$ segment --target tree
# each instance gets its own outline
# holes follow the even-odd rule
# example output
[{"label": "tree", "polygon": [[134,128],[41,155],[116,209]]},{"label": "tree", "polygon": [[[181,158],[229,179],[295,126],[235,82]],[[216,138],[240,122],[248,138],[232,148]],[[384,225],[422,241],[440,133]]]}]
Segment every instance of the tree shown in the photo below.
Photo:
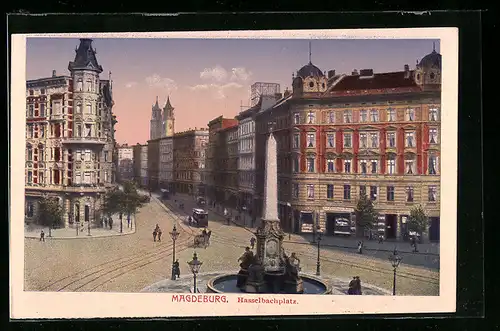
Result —
[{"label": "tree", "polygon": [[118,188],[114,188],[114,189],[107,191],[105,196],[104,199],[104,203],[102,207],[102,213],[108,217],[108,219],[110,219],[112,215],[118,212],[120,212],[120,207],[121,193],[122,193]]},{"label": "tree", "polygon": [[372,200],[368,198],[366,194],[363,194],[359,199],[355,208],[356,224],[359,228],[366,230],[371,230],[377,222],[378,218],[378,213],[375,211]]},{"label": "tree", "polygon": [[61,226],[63,223],[63,218],[64,212],[58,198],[50,197],[43,197],[38,203],[38,209],[37,220],[39,224],[45,226],[49,227],[49,237],[51,234],[51,229],[57,227]]},{"label": "tree", "polygon": [[421,205],[420,205],[413,207],[410,211],[410,215],[408,218],[408,230],[420,234],[424,233],[427,229],[429,225],[429,219]]},{"label": "tree", "polygon": [[127,181],[123,183],[123,194],[121,197],[120,207],[120,211],[127,215],[128,220],[130,220],[131,215],[135,215],[137,211],[143,204],[143,197],[138,193],[136,185],[133,181]]}]

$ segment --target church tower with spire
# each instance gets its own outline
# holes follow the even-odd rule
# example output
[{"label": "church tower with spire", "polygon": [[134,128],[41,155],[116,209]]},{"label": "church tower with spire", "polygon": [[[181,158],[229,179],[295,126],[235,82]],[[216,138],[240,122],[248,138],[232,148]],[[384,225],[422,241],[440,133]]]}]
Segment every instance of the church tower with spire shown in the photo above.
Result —
[{"label": "church tower with spire", "polygon": [[162,110],[159,105],[158,98],[159,97],[156,97],[156,101],[154,105],[152,107],[152,114],[150,122],[150,140],[156,139],[161,137],[162,135]]},{"label": "church tower with spire", "polygon": [[163,119],[162,136],[169,137],[173,136],[175,132],[175,123],[174,106],[173,108],[171,104],[168,96],[165,104],[163,108]]}]

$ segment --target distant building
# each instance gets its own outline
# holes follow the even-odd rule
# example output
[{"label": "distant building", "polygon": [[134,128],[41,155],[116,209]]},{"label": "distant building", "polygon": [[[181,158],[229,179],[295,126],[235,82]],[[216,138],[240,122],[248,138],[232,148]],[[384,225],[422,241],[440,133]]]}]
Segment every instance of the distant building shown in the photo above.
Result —
[{"label": "distant building", "polygon": [[148,168],[148,146],[146,143],[145,145],[141,145],[140,150],[140,185],[145,188],[149,187]]},{"label": "distant building", "polygon": [[133,176],[134,180],[138,185],[142,185],[141,172],[142,159],[141,161],[142,152],[141,154],[143,144],[142,145],[138,143],[132,147],[133,149]]},{"label": "distant building", "polygon": [[173,144],[174,140],[172,135],[171,137],[166,137],[160,138],[159,143],[159,156],[160,160],[159,173],[159,184],[160,188],[170,190],[168,191],[173,192],[173,185],[174,179],[173,175],[174,155],[174,149]]},{"label": "distant building", "polygon": [[173,172],[174,192],[189,194],[195,196],[205,196],[205,185],[203,181],[203,175],[205,168],[205,156],[208,140],[208,133],[207,129],[199,129],[195,128],[183,132],[175,133],[173,139]]},{"label": "distant building", "polygon": [[80,44],[76,50],[75,59],[68,64],[69,75],[57,75],[55,69],[50,77],[26,81],[26,121],[25,214],[27,222],[35,221],[38,201],[42,196],[57,197],[64,208],[64,222],[66,227],[75,226],[80,223],[99,222],[98,213],[106,188],[114,185],[114,162],[113,158],[115,145],[114,136],[114,128],[116,118],[112,111],[113,104],[111,79],[101,79],[100,74],[104,71],[98,63],[91,39],[80,39]]},{"label": "distant building", "polygon": [[147,161],[148,167],[147,165],[148,188],[152,191],[158,190],[159,186],[160,157],[159,153],[160,151],[160,139],[156,139],[152,140],[149,140],[147,146]]},{"label": "distant building", "polygon": [[163,108],[159,107],[158,98],[157,96],[156,102],[152,107],[152,114],[150,122],[150,140],[153,140],[164,137],[171,137],[175,132],[175,120],[174,109],[171,104],[169,97],[167,99]]},{"label": "distant building", "polygon": [[219,116],[208,123],[208,132],[209,136],[208,141],[206,178],[207,190],[207,195],[210,201],[221,204],[225,204],[226,194],[224,188],[226,185],[226,172],[228,157],[228,148],[225,133],[222,133],[221,130],[239,125],[237,119],[223,118],[223,116]]},{"label": "distant building", "polygon": [[231,208],[237,209],[242,207],[239,201],[238,180],[238,160],[239,156],[238,151],[238,123],[236,122],[233,126],[229,126],[219,131],[219,133],[225,140],[225,145],[227,149],[227,154],[222,158],[223,162],[220,165],[225,174],[223,184],[220,188],[223,189],[226,201],[225,205]]},{"label": "distant building", "polygon": [[121,182],[126,181],[133,180],[134,175],[133,170],[133,147],[126,144],[117,147],[118,153],[118,169],[117,173],[118,175],[117,181]]}]

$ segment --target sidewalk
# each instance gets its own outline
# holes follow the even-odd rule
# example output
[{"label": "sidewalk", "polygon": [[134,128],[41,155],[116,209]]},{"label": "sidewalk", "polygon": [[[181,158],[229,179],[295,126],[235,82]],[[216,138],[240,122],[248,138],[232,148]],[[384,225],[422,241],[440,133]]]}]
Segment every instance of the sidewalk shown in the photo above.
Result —
[{"label": "sidewalk", "polygon": [[136,232],[136,223],[133,215],[131,215],[131,223],[132,229],[128,228],[127,215],[123,216],[123,222],[122,233],[120,233],[120,223],[118,215],[113,215],[113,227],[110,231],[109,227],[105,228],[90,228],[90,237],[88,234],[88,228],[86,224],[80,227],[77,236],[76,227],[52,229],[51,232],[51,237],[49,237],[49,229],[50,228],[36,225],[25,226],[25,238],[40,239],[40,235],[42,228],[44,232],[46,240],[55,239],[81,239],[101,237],[119,236],[132,234]]},{"label": "sidewalk", "polygon": [[[385,241],[379,244],[377,240],[369,241],[363,238],[364,244],[364,251],[371,251],[384,252],[393,253],[395,246],[400,253],[412,253],[412,248],[409,242],[397,241]],[[341,248],[356,251],[358,243],[361,238],[352,237],[348,238],[335,236],[331,236],[323,235],[320,246],[324,247]],[[177,194],[171,196],[167,203],[174,206],[174,200],[181,201],[185,204],[184,209],[184,213],[189,213],[192,208],[197,208],[197,204],[192,197],[185,194]],[[440,243],[423,243],[417,245],[418,251],[420,251],[415,254],[439,256],[440,247]],[[291,242],[307,244],[313,244],[313,235],[308,233],[302,234],[294,234],[286,233],[284,242]],[[239,221],[234,221],[234,216],[239,214],[239,211],[228,208],[229,215],[233,215],[231,218],[232,223],[253,232],[257,229],[247,226],[251,224],[251,220],[249,216]],[[205,209],[218,216],[216,220],[225,221],[226,219],[223,214],[223,207],[218,207],[214,208],[206,205]],[[257,226],[260,222],[260,217],[255,221]]]}]

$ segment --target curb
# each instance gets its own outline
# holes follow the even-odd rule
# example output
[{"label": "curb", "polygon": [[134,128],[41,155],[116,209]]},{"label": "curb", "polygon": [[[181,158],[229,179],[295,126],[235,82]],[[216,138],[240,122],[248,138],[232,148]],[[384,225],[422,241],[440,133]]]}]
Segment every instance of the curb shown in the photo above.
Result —
[{"label": "curb", "polygon": [[[125,233],[121,233],[110,235],[92,235],[88,236],[87,234],[81,236],[67,237],[58,237],[52,236],[50,237],[46,236],[45,239],[65,240],[74,239],[82,239],[101,238],[120,237],[129,235],[137,233],[136,232],[136,228],[131,232]],[[35,239],[39,240],[41,236],[33,236],[29,235],[24,237],[26,238],[24,239]]]}]

